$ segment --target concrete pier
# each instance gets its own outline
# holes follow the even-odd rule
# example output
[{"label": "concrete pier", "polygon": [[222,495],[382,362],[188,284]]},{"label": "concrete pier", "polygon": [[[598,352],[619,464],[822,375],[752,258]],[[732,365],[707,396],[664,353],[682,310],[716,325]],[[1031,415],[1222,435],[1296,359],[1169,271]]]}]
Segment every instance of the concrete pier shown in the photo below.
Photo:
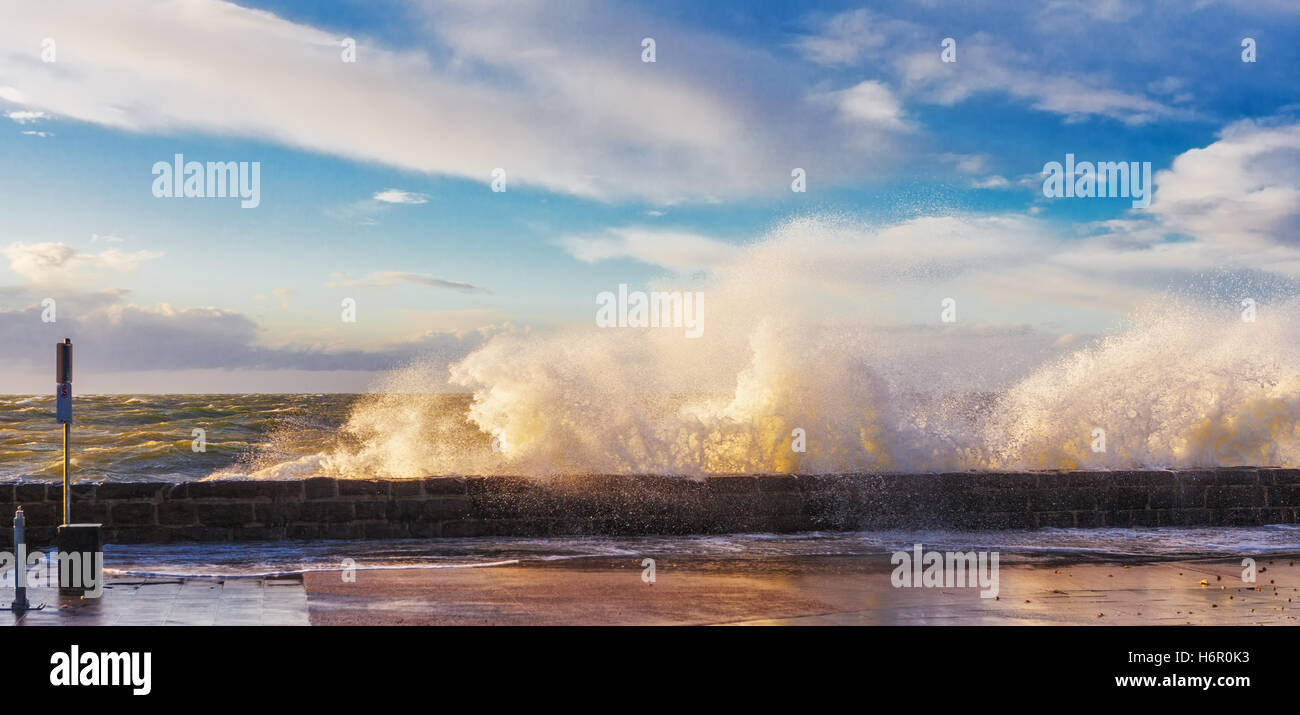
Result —
[{"label": "concrete pier", "polygon": [[[1299,522],[1300,470],[1276,468],[1227,468],[1211,470],[1089,471],[1062,472],[715,476],[700,480],[674,476],[439,477],[405,480],[352,480],[321,478],[288,481],[112,482],[73,484],[72,519],[103,524],[106,543],[161,543],[181,541],[434,537],[671,534],[943,527],[963,529],[1063,527],[1242,526]],[[63,492],[59,483],[0,482],[0,513],[11,513],[21,504],[27,516],[29,539],[34,546],[53,544]]]}]

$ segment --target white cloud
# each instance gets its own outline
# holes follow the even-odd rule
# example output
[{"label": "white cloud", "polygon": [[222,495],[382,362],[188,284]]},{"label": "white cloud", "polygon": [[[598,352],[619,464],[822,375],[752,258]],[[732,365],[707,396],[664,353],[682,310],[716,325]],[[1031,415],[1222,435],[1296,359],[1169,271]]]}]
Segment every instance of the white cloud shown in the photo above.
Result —
[{"label": "white cloud", "polygon": [[6,117],[20,124],[32,123],[45,117],[45,113],[40,111],[11,111],[6,113]]},{"label": "white cloud", "polygon": [[972,187],[979,189],[997,189],[1008,188],[1012,186],[1011,182],[999,175],[991,175],[980,179],[972,181]]},{"label": "white cloud", "polygon": [[81,252],[61,242],[24,243],[15,241],[0,250],[9,261],[9,269],[38,285],[79,285],[94,280],[106,272],[125,274],[133,273],[141,262],[161,257],[161,253],[149,251],[125,252],[115,248],[106,249],[98,253]]},{"label": "white cloud", "polygon": [[325,211],[326,215],[341,221],[366,226],[373,226],[378,224],[377,216],[384,213],[398,205],[420,205],[428,202],[428,195],[391,188],[373,193],[371,198],[357,201],[344,205],[330,208]]},{"label": "white cloud", "polygon": [[586,263],[627,258],[684,274],[700,271],[719,273],[745,271],[754,266],[788,266],[791,275],[805,277],[813,286],[843,281],[845,285],[879,281],[905,281],[917,278],[955,275],[993,265],[1024,262],[1048,252],[1051,243],[1042,240],[1043,226],[1031,220],[1010,216],[991,217],[924,217],[882,227],[816,217],[791,220],[752,243],[736,244],[696,234],[666,230],[631,227],[612,229],[601,235],[566,237],[559,242],[569,254]]},{"label": "white cloud", "polygon": [[428,199],[427,195],[396,189],[387,189],[373,194],[373,199],[380,202],[392,204],[426,204]]},{"label": "white cloud", "polygon": [[1300,248],[1300,123],[1280,125],[1244,121],[1225,127],[1217,141],[1204,148],[1190,150],[1176,157],[1169,169],[1156,173],[1154,200],[1148,210],[1166,229],[1222,243],[1250,246],[1281,245]]},{"label": "white cloud", "polygon": [[[570,237],[561,242],[570,255],[587,262],[626,258],[684,273],[703,270],[752,292],[755,301],[770,293],[799,296],[821,306],[897,306],[901,316],[921,308],[925,319],[936,294],[976,296],[989,320],[1074,322],[1071,329],[1095,330],[1149,298],[1175,286],[1207,286],[1206,276],[1228,276],[1237,290],[1266,285],[1295,285],[1300,276],[1300,124],[1241,122],[1227,127],[1216,142],[1178,155],[1168,170],[1157,172],[1152,206],[1109,221],[1064,226],[1028,215],[976,216],[926,216],[882,227],[820,216],[793,220],[743,246],[696,234],[641,228],[616,229],[601,235]],[[974,182],[978,187],[1005,188],[1015,184],[1002,176],[992,175]]]},{"label": "white cloud", "polygon": [[[842,137],[819,129],[803,99],[805,88],[784,59],[721,37],[686,29],[630,9],[594,4],[556,7],[538,2],[446,2],[433,7],[411,3],[409,24],[428,33],[427,50],[393,50],[362,36],[357,63],[342,63],[339,34],[217,0],[189,0],[185,2],[69,0],[55,5],[35,3],[5,17],[0,39],[0,97],[21,107],[129,131],[170,133],[196,131],[269,140],[302,149],[489,183],[494,168],[505,168],[511,187],[528,186],[599,199],[644,198],[661,203],[782,191],[796,152],[825,181],[844,173]],[[75,50],[46,65],[27,50],[31,38],[48,36]],[[893,147],[859,143],[854,171],[866,170]],[[656,32],[662,41],[658,64],[641,63],[639,38]],[[790,82],[770,83],[769,77],[790,77]]]},{"label": "white cloud", "polygon": [[612,228],[601,235],[564,237],[557,242],[572,256],[587,263],[618,259],[630,259],[684,273],[714,269],[733,259],[740,251],[739,247],[719,240],[691,233],[634,227]]},{"label": "white cloud", "polygon": [[833,97],[842,118],[852,122],[864,124],[877,128],[898,131],[909,129],[903,120],[902,106],[889,87],[882,83],[868,80],[860,83],[851,88],[833,93]]}]

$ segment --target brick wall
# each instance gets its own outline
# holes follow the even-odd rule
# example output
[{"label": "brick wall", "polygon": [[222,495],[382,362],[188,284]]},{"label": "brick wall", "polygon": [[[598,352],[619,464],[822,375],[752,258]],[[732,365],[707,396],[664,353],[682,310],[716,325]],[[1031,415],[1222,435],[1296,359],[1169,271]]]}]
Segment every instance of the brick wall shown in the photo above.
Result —
[{"label": "brick wall", "polygon": [[[171,484],[146,482],[73,484],[73,522],[103,522],[107,543],[286,539],[511,536],[594,534],[702,533],[940,527],[965,529],[994,528],[1246,525],[1297,523],[1300,509],[1300,470],[1231,468],[1205,471],[982,473],[899,475],[724,476],[701,480],[656,476],[584,476],[536,480],[514,477],[444,477],[384,481],[319,478],[288,481],[224,481]],[[31,545],[51,544],[60,519],[62,490],[59,484],[0,482],[0,546],[11,543],[10,517],[19,504],[25,508]]]}]

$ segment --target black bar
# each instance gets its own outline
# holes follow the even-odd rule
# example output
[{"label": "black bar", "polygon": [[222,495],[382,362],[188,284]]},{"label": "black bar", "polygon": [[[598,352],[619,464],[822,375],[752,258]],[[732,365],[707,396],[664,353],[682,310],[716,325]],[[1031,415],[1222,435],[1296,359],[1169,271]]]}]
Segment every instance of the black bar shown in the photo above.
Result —
[{"label": "black bar", "polygon": [[[1239,702],[1295,702],[1294,631],[1251,627],[1001,627],[737,628],[733,629],[529,627],[487,629],[467,627],[79,627],[7,629],[0,667],[29,696],[51,707],[70,697],[108,701],[193,703],[198,693],[277,693],[294,704],[355,698],[400,701],[402,695],[427,695],[431,684],[495,702],[503,686],[529,697],[522,686],[533,685],[532,696],[554,703],[587,698],[612,683],[618,693],[660,702],[679,702],[708,683],[716,696],[733,703],[776,695],[806,704],[812,713],[830,709],[828,698],[869,702],[888,695],[920,712],[1001,702],[1013,712],[1054,712],[1065,702],[1092,708],[1103,702],[1132,703],[1134,699],[1203,702],[1206,696]],[[75,643],[81,652],[151,652],[151,694],[135,697],[127,687],[54,687],[50,682],[52,653],[68,651]],[[1159,681],[1204,676],[1250,680],[1204,688]],[[1185,653],[1195,656],[1192,662],[1146,663],[1132,655]],[[1156,676],[1155,684],[1119,686],[1117,678]]]}]

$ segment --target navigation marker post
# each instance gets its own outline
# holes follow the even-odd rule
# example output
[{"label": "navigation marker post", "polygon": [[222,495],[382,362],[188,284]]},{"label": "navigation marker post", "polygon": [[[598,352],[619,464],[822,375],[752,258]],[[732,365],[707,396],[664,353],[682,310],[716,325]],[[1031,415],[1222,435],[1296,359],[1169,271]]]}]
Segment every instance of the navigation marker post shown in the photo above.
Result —
[{"label": "navigation marker post", "polygon": [[66,338],[63,342],[56,345],[56,421],[63,425],[63,451],[64,457],[62,502],[63,506],[63,524],[71,523],[70,498],[70,452],[70,429],[72,418],[72,396],[71,392],[72,370],[72,345],[70,339]]},{"label": "navigation marker post", "polygon": [[[69,563],[79,565],[88,563],[93,564],[102,552],[101,524],[72,524],[70,480],[70,431],[72,419],[72,345],[70,339],[56,345],[56,419],[63,427],[64,462],[63,479],[63,522],[58,528],[58,549],[59,553],[78,554]],[[61,577],[59,590],[61,594],[83,594],[86,590],[82,578],[65,584]]]}]

